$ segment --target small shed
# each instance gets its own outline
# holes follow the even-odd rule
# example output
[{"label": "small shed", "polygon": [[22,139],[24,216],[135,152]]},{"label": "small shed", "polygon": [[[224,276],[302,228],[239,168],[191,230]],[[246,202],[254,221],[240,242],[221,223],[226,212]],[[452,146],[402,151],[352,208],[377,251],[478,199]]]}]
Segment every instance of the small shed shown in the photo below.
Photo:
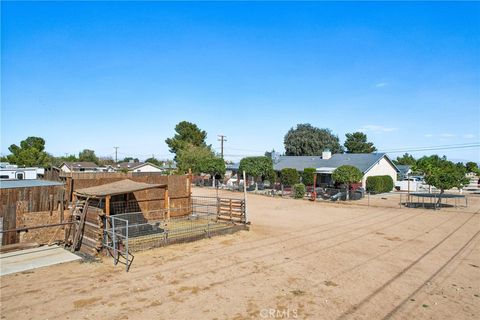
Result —
[{"label": "small shed", "polygon": [[[132,212],[141,212],[141,216],[147,216],[149,212],[143,212],[134,193],[145,191],[155,191],[152,198],[148,198],[152,194],[146,194],[147,198],[141,201],[163,201],[163,208],[157,209],[169,219],[169,204],[168,185],[164,184],[152,184],[134,181],[126,179],[120,181],[87,188],[79,189],[74,192],[74,205],[72,208],[72,220],[78,221],[66,236],[66,240],[72,244],[72,251],[78,250],[91,255],[95,255],[102,249],[104,233],[105,229],[110,227],[108,223],[110,215]],[[162,200],[158,197],[163,194]]]}]

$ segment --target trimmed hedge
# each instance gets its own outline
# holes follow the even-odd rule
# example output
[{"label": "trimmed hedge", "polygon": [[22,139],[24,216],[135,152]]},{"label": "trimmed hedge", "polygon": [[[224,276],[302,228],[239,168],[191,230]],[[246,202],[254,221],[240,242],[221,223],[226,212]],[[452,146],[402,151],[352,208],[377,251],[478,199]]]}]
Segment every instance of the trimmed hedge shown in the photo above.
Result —
[{"label": "trimmed hedge", "polygon": [[312,186],[314,183],[314,176],[316,172],[316,169],[314,168],[305,168],[301,175],[302,177],[302,183],[307,186]]},{"label": "trimmed hedge", "polygon": [[285,168],[281,170],[281,175],[280,180],[281,178],[281,183],[285,186],[292,186],[298,183],[299,183],[299,175],[296,169],[290,168]]},{"label": "trimmed hedge", "polygon": [[385,175],[383,176],[373,176],[367,177],[366,184],[366,189],[368,192],[375,193],[381,193],[388,192],[392,191],[392,190],[394,186],[394,182],[390,175]]},{"label": "trimmed hedge", "polygon": [[302,183],[298,183],[293,186],[294,196],[294,198],[298,199],[302,199],[304,196],[306,192],[306,188],[304,184]]}]

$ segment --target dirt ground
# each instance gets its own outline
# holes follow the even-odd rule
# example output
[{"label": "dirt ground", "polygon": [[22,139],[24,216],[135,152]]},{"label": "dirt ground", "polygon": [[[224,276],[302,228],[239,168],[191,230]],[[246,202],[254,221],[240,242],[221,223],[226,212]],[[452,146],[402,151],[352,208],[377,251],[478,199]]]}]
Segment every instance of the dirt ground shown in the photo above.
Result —
[{"label": "dirt ground", "polygon": [[[479,246],[480,216],[480,198],[470,198],[468,208],[449,208],[439,211],[399,208],[397,195],[373,199],[370,207],[364,204],[314,203],[304,200],[271,198],[249,194],[247,207],[252,229],[233,234],[137,253],[130,272],[126,273],[122,266],[113,266],[112,260],[106,258],[101,262],[80,263],[74,262],[1,277],[1,319],[387,319],[478,319],[480,315],[480,250]],[[211,194],[215,192],[207,189],[194,189],[194,194]],[[226,196],[242,196],[225,191]]]}]

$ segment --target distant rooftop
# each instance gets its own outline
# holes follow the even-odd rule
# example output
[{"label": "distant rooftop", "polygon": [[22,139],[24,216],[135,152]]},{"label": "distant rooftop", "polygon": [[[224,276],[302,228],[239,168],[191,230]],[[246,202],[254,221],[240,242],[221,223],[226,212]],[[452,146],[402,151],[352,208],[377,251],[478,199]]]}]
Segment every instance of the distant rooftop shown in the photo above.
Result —
[{"label": "distant rooftop", "polygon": [[39,180],[35,179],[31,179],[29,180],[1,180],[0,183],[0,189],[19,188],[37,187],[52,186],[58,186],[63,185],[63,183],[55,181]]}]

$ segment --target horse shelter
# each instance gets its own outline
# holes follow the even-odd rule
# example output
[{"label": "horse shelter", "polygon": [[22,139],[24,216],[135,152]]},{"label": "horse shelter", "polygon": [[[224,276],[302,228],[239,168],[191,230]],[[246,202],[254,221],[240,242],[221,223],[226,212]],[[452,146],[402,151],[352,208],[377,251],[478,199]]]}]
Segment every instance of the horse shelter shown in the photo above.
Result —
[{"label": "horse shelter", "polygon": [[127,271],[133,259],[133,252],[139,251],[183,241],[189,241],[219,234],[229,233],[247,228],[245,199],[235,198],[205,197],[194,197],[190,195],[186,200],[172,205],[167,184],[153,184],[133,181],[126,179],[121,181],[75,190],[71,218],[72,222],[65,235],[65,243],[70,246],[71,251],[79,250],[84,253],[93,256],[103,252],[110,254],[114,259],[115,265],[119,262],[126,265]]}]

